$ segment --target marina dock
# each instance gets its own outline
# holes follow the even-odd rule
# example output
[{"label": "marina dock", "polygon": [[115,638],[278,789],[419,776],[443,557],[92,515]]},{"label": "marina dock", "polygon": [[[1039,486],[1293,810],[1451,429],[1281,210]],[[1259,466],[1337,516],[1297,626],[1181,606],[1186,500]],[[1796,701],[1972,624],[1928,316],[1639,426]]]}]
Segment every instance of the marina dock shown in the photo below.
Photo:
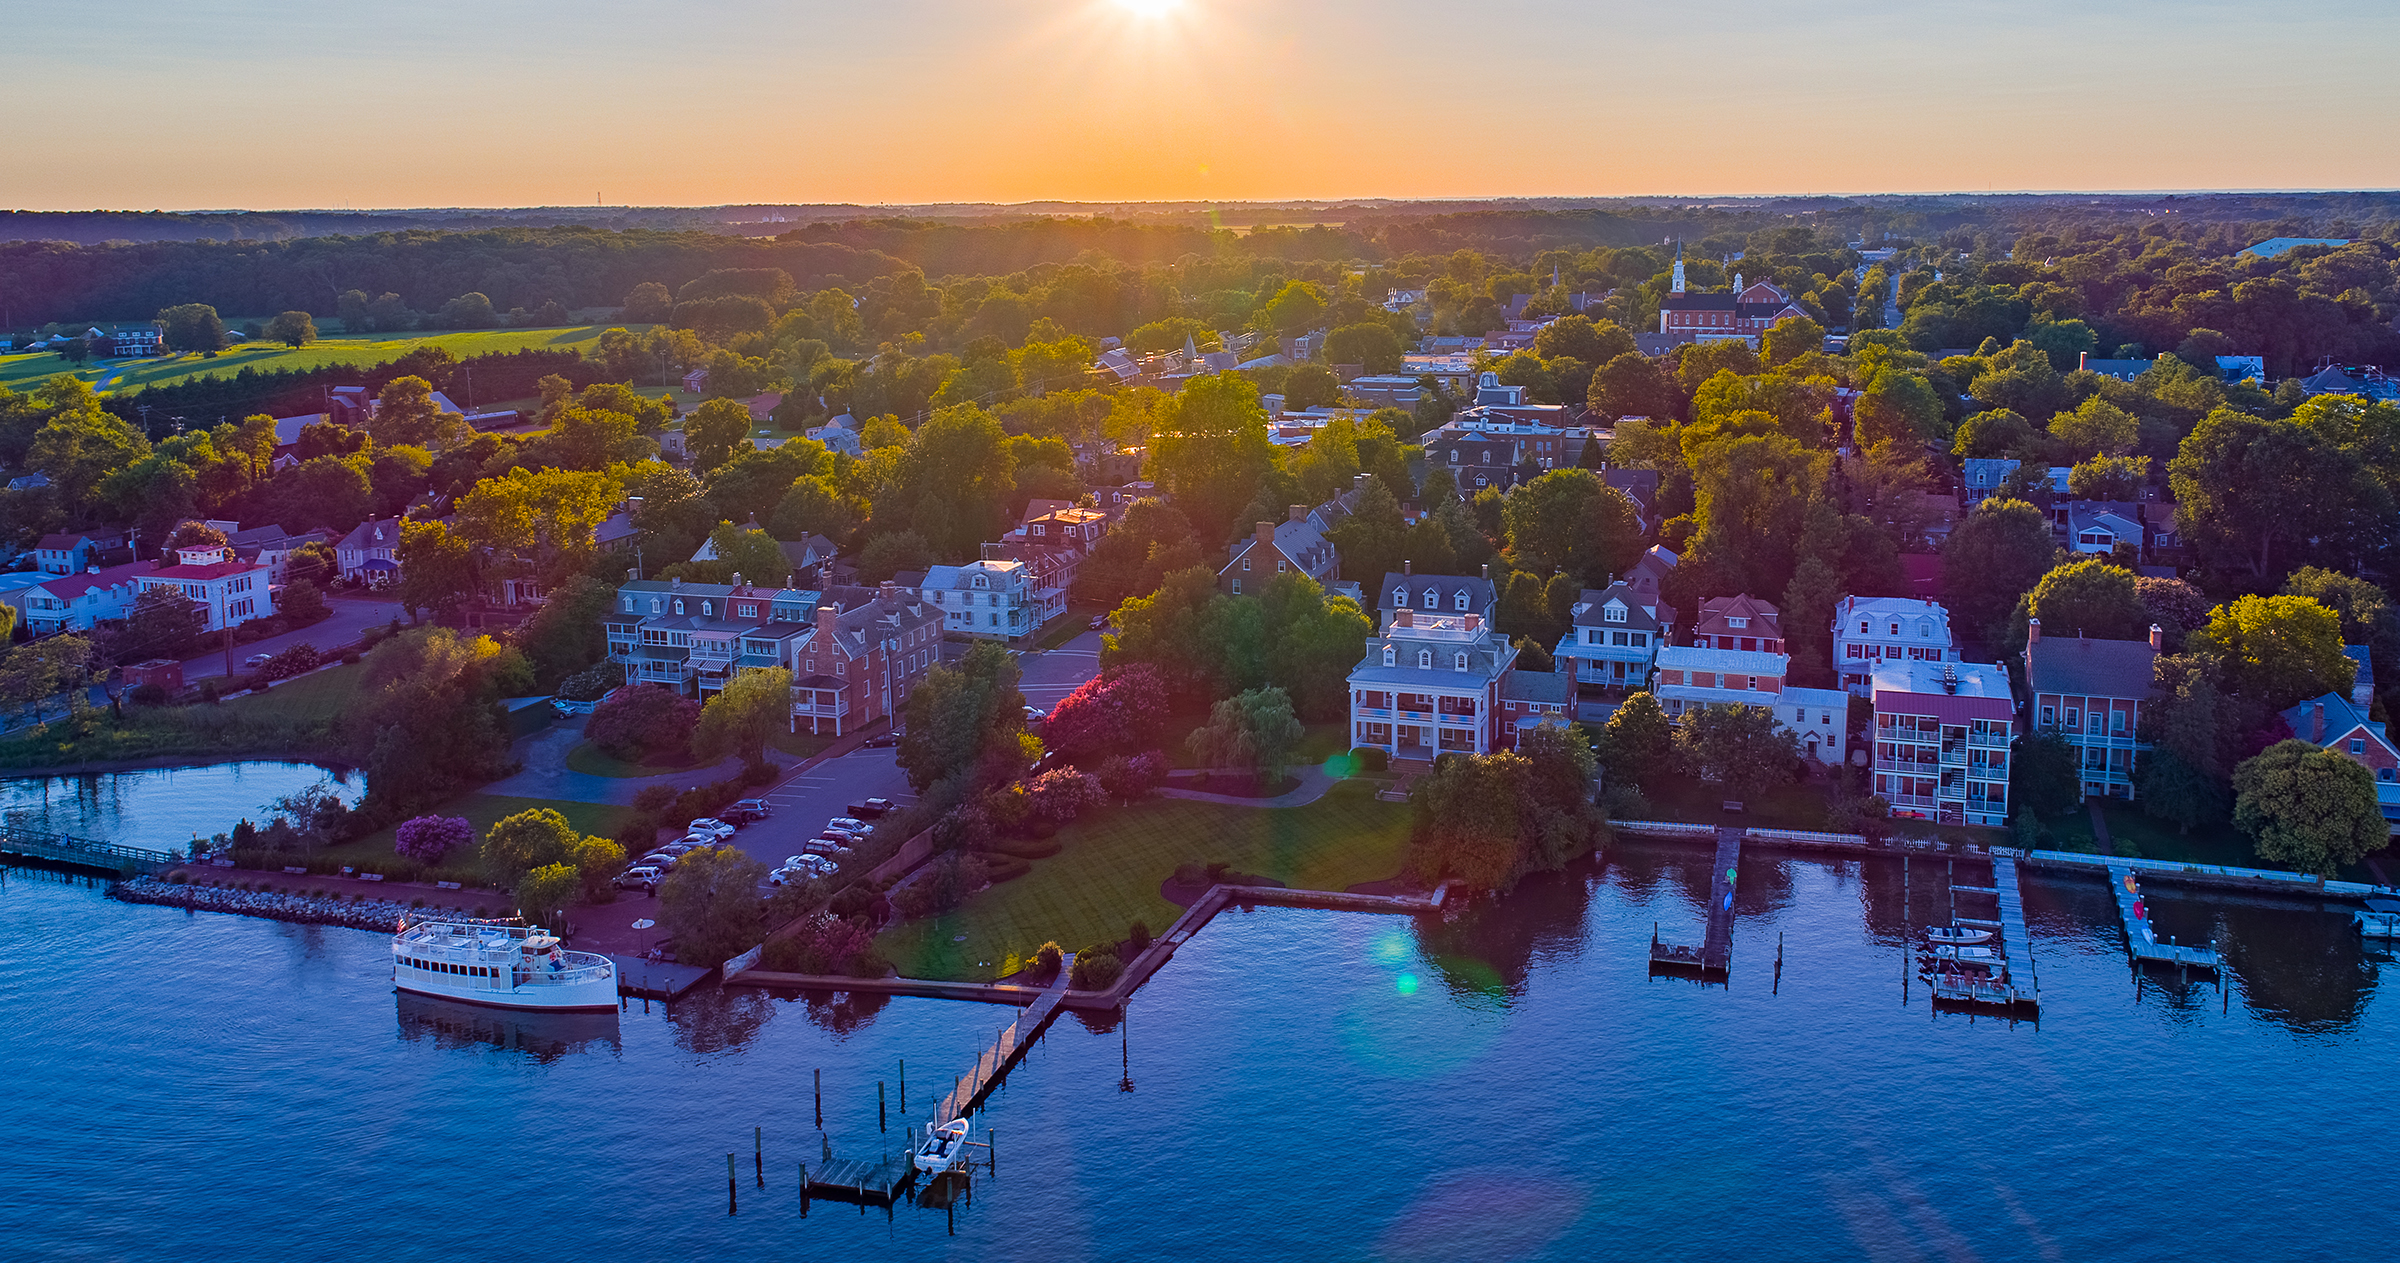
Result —
[{"label": "marina dock", "polygon": [[2134,868],[2111,863],[2108,868],[2111,888],[2126,935],[2129,956],[2137,963],[2150,962],[2219,971],[2221,955],[2213,949],[2188,947],[2158,940],[2139,891]]},{"label": "marina dock", "polygon": [[697,986],[708,977],[711,971],[700,967],[648,960],[634,956],[611,955],[609,959],[616,965],[620,994],[640,998],[667,1000],[677,997]]},{"label": "marina dock", "polygon": [[809,1196],[830,1196],[838,1199],[889,1204],[895,1201],[914,1175],[914,1168],[907,1153],[884,1155],[872,1160],[832,1159],[802,1171]]},{"label": "marina dock", "polygon": [[1031,1005],[1021,1011],[1014,1022],[1000,1031],[994,1043],[982,1052],[972,1070],[958,1080],[953,1090],[935,1107],[934,1120],[944,1123],[967,1116],[989,1093],[1057,1011],[1067,991],[1073,957],[1069,954],[1062,958],[1056,978]]},{"label": "marina dock", "polygon": [[130,876],[137,873],[155,873],[174,862],[167,853],[16,826],[0,825],[0,856],[84,868]]},{"label": "marina dock", "polygon": [[1994,855],[1994,885],[1990,887],[1950,886],[1953,892],[1990,894],[1998,904],[1997,921],[1953,916],[1954,924],[1992,929],[2006,965],[2005,978],[1977,979],[1956,975],[1936,975],[1932,984],[1934,1001],[1939,1004],[1997,1007],[2038,1016],[2040,1000],[2038,980],[2028,931],[2024,920],[2017,865],[2014,857]]},{"label": "marina dock", "polygon": [[1716,848],[1703,944],[1698,948],[1662,942],[1654,929],[1650,958],[1653,968],[1698,972],[1703,979],[1729,976],[1731,937],[1733,922],[1732,900],[1744,830],[1730,825],[1715,829]]}]

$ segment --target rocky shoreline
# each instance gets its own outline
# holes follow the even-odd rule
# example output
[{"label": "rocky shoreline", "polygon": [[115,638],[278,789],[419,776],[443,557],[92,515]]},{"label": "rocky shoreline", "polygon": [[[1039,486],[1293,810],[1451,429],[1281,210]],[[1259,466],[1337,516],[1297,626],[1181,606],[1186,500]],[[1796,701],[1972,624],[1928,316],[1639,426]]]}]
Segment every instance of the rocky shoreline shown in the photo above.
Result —
[{"label": "rocky shoreline", "polygon": [[396,900],[329,898],[283,891],[246,891],[214,886],[180,885],[145,875],[112,884],[106,892],[107,897],[124,902],[196,909],[261,917],[302,924],[328,925],[395,934],[403,917],[418,910]]}]

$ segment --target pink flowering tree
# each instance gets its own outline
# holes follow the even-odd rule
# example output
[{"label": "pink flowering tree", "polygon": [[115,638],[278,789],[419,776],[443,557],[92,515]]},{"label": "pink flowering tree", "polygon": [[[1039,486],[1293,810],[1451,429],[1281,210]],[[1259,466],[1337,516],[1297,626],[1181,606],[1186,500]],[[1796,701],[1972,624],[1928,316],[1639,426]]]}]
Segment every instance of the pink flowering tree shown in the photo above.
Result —
[{"label": "pink flowering tree", "polygon": [[426,815],[407,820],[398,826],[395,837],[395,850],[401,857],[425,864],[438,863],[446,854],[474,842],[474,829],[465,818]]},{"label": "pink flowering tree", "polygon": [[1120,751],[1157,746],[1168,711],[1168,692],[1164,677],[1150,664],[1138,663],[1110,668],[1077,688],[1055,705],[1041,732],[1046,747],[1071,759],[1097,759]]}]

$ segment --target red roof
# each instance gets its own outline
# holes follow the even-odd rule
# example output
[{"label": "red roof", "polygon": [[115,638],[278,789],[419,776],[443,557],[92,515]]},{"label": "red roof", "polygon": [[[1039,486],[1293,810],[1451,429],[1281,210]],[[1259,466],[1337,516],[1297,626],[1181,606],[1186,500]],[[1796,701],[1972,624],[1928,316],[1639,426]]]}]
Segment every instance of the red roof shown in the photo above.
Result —
[{"label": "red roof", "polygon": [[182,565],[159,567],[141,577],[165,580],[203,582],[256,571],[265,571],[267,567],[253,562],[230,561],[199,565]]}]

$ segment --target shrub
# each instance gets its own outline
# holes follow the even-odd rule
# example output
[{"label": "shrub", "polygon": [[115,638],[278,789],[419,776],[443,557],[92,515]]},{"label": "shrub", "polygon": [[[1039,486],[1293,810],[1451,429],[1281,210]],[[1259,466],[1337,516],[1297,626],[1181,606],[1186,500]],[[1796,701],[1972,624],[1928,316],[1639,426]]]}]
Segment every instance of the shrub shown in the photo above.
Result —
[{"label": "shrub", "polygon": [[933,824],[931,842],[937,852],[954,854],[982,848],[990,842],[994,828],[984,812],[971,807],[959,807],[947,813]]},{"label": "shrub", "polygon": [[313,670],[323,663],[323,656],[312,644],[302,643],[288,648],[273,656],[259,671],[259,675],[272,679],[290,678]]},{"label": "shrub", "polygon": [[636,762],[652,754],[685,755],[702,709],[699,703],[658,685],[634,685],[619,691],[596,706],[584,732],[600,749],[618,758]]},{"label": "shrub", "polygon": [[996,839],[986,847],[989,852],[1024,860],[1035,860],[1053,857],[1062,851],[1062,845],[1049,839]]},{"label": "shrub", "polygon": [[638,857],[648,852],[656,843],[660,823],[656,817],[637,813],[622,826],[615,836],[615,841],[628,855]]},{"label": "shrub", "polygon": [[997,884],[1028,875],[1032,870],[1032,865],[1023,859],[1002,855],[985,857],[989,883]]},{"label": "shrub", "polygon": [[775,781],[780,771],[770,763],[762,763],[754,766],[745,766],[738,779],[746,786],[755,787],[768,785]]},{"label": "shrub", "polygon": [[790,933],[767,944],[761,963],[770,970],[820,975],[841,974],[862,977],[880,976],[888,967],[873,951],[873,933],[862,919],[845,918],[826,911],[807,919]]},{"label": "shrub", "polygon": [[1122,973],[1122,962],[1110,951],[1094,947],[1077,953],[1071,972],[1070,987],[1079,990],[1102,990],[1113,984]]},{"label": "shrub", "polygon": [[346,665],[358,663],[361,659],[361,653],[357,648],[345,649],[341,655],[341,661]]},{"label": "shrub", "polygon": [[1098,768],[1098,778],[1108,794],[1117,798],[1130,801],[1147,795],[1165,780],[1168,769],[1167,761],[1161,752],[1153,750],[1129,757],[1113,756],[1103,761]]},{"label": "shrub", "polygon": [[567,678],[558,687],[555,696],[561,699],[574,702],[597,701],[611,689],[623,681],[623,668],[605,661]]},{"label": "shrub", "polygon": [[179,870],[170,874],[167,880],[172,884],[181,885],[186,884],[190,879],[185,872]]},{"label": "shrub", "polygon": [[1152,934],[1145,921],[1136,920],[1129,927],[1127,942],[1136,954],[1146,949],[1152,943]]},{"label": "shrub", "polygon": [[922,868],[904,884],[895,888],[889,895],[892,908],[902,917],[913,919],[951,910],[990,880],[990,869],[985,861],[973,854],[945,853]]},{"label": "shrub", "polygon": [[667,808],[673,804],[682,791],[670,785],[651,785],[639,790],[632,802],[637,812],[654,817],[664,817]]},{"label": "shrub", "polygon": [[395,833],[395,853],[404,858],[430,864],[437,863],[449,853],[472,843],[475,837],[470,822],[463,818],[426,815],[408,820],[399,825]]},{"label": "shrub", "polygon": [[1034,971],[1038,976],[1054,978],[1062,962],[1064,950],[1054,941],[1047,941],[1039,948],[1035,958]]},{"label": "shrub", "polygon": [[1364,747],[1352,752],[1362,771],[1375,772],[1386,772],[1389,767],[1389,752],[1379,747]]},{"label": "shrub", "polygon": [[1099,778],[1070,767],[1062,767],[1036,776],[1027,784],[1025,795],[1034,820],[1056,824],[1071,821],[1084,810],[1105,801],[1106,793]]},{"label": "shrub", "polygon": [[154,683],[144,683],[128,691],[125,696],[127,701],[135,705],[156,706],[166,703],[167,695],[163,687]]}]

